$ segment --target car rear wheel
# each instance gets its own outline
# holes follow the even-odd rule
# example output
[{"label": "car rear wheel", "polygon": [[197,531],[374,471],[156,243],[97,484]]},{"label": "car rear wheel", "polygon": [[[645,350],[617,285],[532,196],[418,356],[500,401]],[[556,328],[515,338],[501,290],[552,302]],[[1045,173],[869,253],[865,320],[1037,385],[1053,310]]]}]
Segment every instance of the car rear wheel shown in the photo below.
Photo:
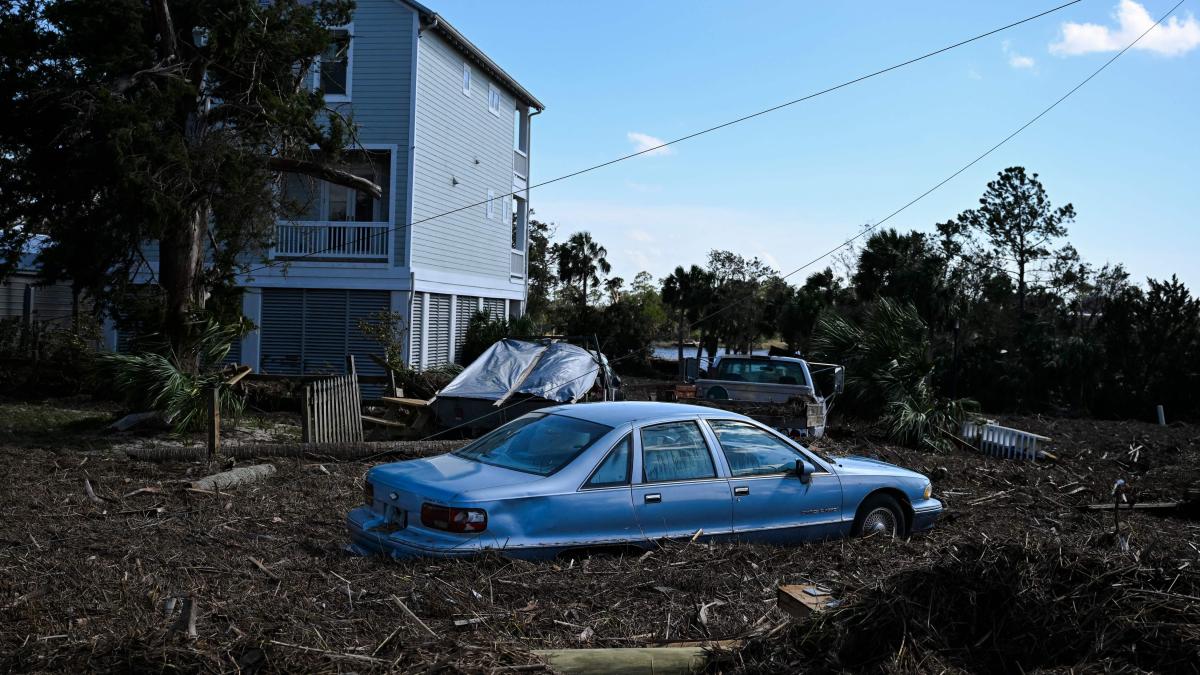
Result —
[{"label": "car rear wheel", "polygon": [[709,400],[729,400],[729,394],[725,388],[719,386],[708,389],[705,397]]},{"label": "car rear wheel", "polygon": [[886,538],[894,538],[903,534],[905,527],[905,522],[899,505],[894,498],[885,494],[875,494],[866,499],[860,507],[855,521],[853,533],[857,536],[880,536]]}]

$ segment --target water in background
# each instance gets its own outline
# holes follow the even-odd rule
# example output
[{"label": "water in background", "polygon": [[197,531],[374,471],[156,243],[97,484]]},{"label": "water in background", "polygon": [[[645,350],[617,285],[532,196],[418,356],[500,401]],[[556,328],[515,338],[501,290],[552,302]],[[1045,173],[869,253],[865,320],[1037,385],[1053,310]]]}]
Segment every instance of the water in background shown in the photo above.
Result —
[{"label": "water in background", "polygon": [[[668,361],[677,361],[678,353],[678,346],[653,346],[652,357]],[[684,358],[693,358],[696,354],[696,346],[684,346]],[[708,369],[708,360],[707,350],[703,350],[700,363],[700,369]],[[767,355],[770,350],[766,348],[752,350],[753,355]],[[718,357],[724,354],[724,347],[720,346],[717,352]]]}]

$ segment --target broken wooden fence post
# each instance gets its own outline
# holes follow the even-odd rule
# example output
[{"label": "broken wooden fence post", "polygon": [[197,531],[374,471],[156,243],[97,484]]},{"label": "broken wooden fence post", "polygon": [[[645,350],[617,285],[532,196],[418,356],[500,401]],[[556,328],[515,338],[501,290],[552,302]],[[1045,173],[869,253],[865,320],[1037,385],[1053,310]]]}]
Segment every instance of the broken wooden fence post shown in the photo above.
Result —
[{"label": "broken wooden fence post", "polygon": [[221,422],[220,413],[220,393],[218,385],[214,385],[208,391],[209,416],[208,425],[208,453],[207,458],[209,462],[216,461],[220,453],[220,426]]}]

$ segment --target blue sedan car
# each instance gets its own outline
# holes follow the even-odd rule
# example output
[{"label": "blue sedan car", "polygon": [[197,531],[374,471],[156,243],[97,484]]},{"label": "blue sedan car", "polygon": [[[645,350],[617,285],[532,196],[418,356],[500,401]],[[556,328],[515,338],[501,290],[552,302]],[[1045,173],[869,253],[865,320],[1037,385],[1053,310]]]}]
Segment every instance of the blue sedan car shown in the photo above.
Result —
[{"label": "blue sedan car", "polygon": [[732,540],[784,544],[862,534],[893,536],[930,529],[943,508],[931,495],[931,481],[917,473],[869,458],[827,458],[742,415],[706,407],[654,402],[609,402],[558,406],[527,414],[446,455],[372,467],[365,478],[365,502],[347,516],[354,551],[399,557],[472,555],[489,549],[520,558],[545,558],[572,551],[652,546],[659,539]]}]

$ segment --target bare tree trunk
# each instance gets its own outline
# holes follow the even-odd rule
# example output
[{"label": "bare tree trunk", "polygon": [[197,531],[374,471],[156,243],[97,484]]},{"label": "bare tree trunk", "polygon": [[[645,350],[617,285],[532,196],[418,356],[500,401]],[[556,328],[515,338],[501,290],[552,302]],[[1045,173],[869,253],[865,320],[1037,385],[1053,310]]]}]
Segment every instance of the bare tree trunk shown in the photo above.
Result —
[{"label": "bare tree trunk", "polygon": [[[159,281],[164,293],[164,333],[177,354],[187,338],[190,313],[201,304],[204,290],[201,286],[204,244],[204,236],[207,230],[209,211],[207,201],[202,200],[196,204],[187,220],[175,227],[166,229],[160,243]],[[187,369],[192,364],[178,364]]]}]

